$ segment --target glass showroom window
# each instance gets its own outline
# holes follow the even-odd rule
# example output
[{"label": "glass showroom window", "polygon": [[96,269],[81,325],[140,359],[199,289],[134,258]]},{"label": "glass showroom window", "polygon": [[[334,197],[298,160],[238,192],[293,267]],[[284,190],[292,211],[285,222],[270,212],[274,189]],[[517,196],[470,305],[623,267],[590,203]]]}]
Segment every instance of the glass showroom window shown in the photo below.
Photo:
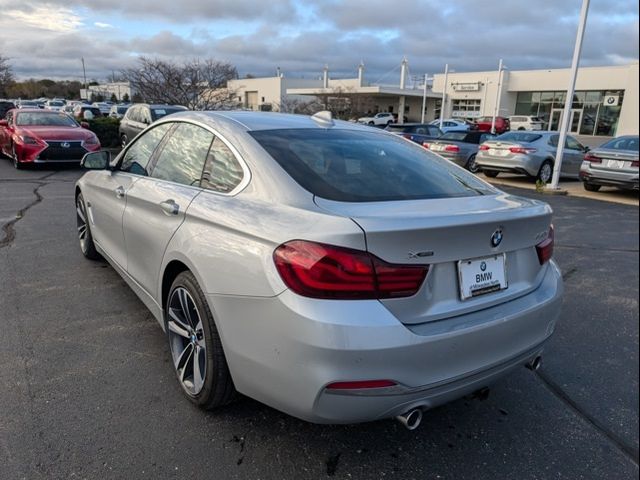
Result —
[{"label": "glass showroom window", "polygon": [[452,116],[458,118],[473,118],[480,116],[481,99],[454,99],[452,105]]}]

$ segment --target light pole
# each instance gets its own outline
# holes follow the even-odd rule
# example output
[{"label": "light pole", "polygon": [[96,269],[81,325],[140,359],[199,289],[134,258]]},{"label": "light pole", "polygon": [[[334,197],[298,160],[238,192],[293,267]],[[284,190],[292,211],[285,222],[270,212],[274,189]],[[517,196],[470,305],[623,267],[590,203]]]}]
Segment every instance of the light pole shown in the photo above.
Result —
[{"label": "light pole", "polygon": [[425,120],[426,99],[427,97],[427,88],[428,74],[425,73],[424,78],[424,79],[422,106],[421,123],[424,124]]},{"label": "light pole", "polygon": [[86,78],[86,74],[84,58],[82,56],[81,58],[83,71],[84,83],[85,94],[88,98],[88,87]]},{"label": "light pole", "polygon": [[571,117],[571,109],[574,93],[584,34],[590,0],[583,0],[572,61],[569,86],[567,92],[563,111],[561,115],[561,125],[555,159],[553,175],[551,184],[546,187],[550,190],[558,190],[559,179],[563,157],[564,146]]},{"label": "light pole", "polygon": [[493,117],[492,116],[491,133],[495,135],[495,127],[496,117],[499,113],[501,97],[502,89],[503,62],[503,58],[499,60],[498,77],[498,82],[497,89],[496,98]]},{"label": "light pole", "polygon": [[449,67],[446,63],[445,67],[443,91],[442,96],[440,116],[439,123],[439,128],[441,129],[443,128],[444,114],[446,103],[446,96],[448,79],[448,75]]}]

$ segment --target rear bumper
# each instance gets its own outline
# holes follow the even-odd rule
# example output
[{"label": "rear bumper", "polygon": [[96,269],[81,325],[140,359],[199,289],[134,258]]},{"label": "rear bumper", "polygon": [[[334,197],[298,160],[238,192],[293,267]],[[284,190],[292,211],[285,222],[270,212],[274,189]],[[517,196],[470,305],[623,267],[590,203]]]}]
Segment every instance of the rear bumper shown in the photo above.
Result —
[{"label": "rear bumper", "polygon": [[465,166],[467,162],[467,157],[463,154],[458,153],[438,152],[433,152],[438,154],[448,160],[455,163],[460,166]]},{"label": "rear bumper", "polygon": [[476,161],[477,165],[485,169],[503,172],[525,174],[531,176],[536,176],[539,172],[542,161],[541,159],[527,155],[514,155],[504,158],[494,156],[490,156],[481,151],[477,154]]},{"label": "rear bumper", "polygon": [[598,168],[593,168],[589,162],[583,162],[579,176],[583,182],[595,185],[611,186],[628,189],[639,190],[639,175],[638,171],[618,171],[610,169]]},{"label": "rear bumper", "polygon": [[[247,395],[294,416],[316,423],[353,423],[392,417],[414,407],[429,408],[448,402],[487,385],[538,355],[554,330],[560,311],[563,287],[560,273],[556,265],[551,261],[539,287],[527,295],[491,308],[444,320],[409,326],[403,325],[378,301],[334,301],[303,298],[288,291],[271,298],[246,298],[212,295],[207,296],[220,332],[230,370],[237,389]],[[399,386],[389,389],[353,390],[337,393],[325,389],[326,385],[334,381],[386,379],[395,381]]]}]

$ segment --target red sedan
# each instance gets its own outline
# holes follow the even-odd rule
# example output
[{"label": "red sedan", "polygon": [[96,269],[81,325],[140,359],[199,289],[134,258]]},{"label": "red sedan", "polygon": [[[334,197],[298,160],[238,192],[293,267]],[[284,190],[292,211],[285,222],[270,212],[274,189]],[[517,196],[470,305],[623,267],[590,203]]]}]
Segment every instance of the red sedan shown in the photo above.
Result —
[{"label": "red sedan", "polygon": [[100,150],[100,144],[96,135],[76,122],[73,118],[64,113],[37,109],[14,109],[9,111],[4,119],[0,121],[0,152],[12,159],[16,168],[21,168],[29,164],[52,163],[78,163],[87,152]]},{"label": "red sedan", "polygon": [[[495,122],[495,134],[501,134],[510,131],[510,122],[508,118],[502,117],[496,117]],[[475,120],[474,122],[477,126],[477,129],[481,132],[490,132],[493,121],[493,118],[489,116],[490,117],[482,117]]]}]

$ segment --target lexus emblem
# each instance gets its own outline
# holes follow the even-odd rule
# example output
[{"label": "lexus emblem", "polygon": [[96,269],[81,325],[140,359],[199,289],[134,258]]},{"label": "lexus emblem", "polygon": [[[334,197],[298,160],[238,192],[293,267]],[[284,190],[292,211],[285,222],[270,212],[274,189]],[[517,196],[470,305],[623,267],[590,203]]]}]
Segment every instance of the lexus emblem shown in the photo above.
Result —
[{"label": "lexus emblem", "polygon": [[63,142],[59,145],[63,148],[69,148],[71,146],[70,143],[66,142]]},{"label": "lexus emblem", "polygon": [[503,237],[503,232],[502,228],[499,228],[492,234],[491,239],[491,243],[492,247],[496,248],[497,247],[501,244]]}]

